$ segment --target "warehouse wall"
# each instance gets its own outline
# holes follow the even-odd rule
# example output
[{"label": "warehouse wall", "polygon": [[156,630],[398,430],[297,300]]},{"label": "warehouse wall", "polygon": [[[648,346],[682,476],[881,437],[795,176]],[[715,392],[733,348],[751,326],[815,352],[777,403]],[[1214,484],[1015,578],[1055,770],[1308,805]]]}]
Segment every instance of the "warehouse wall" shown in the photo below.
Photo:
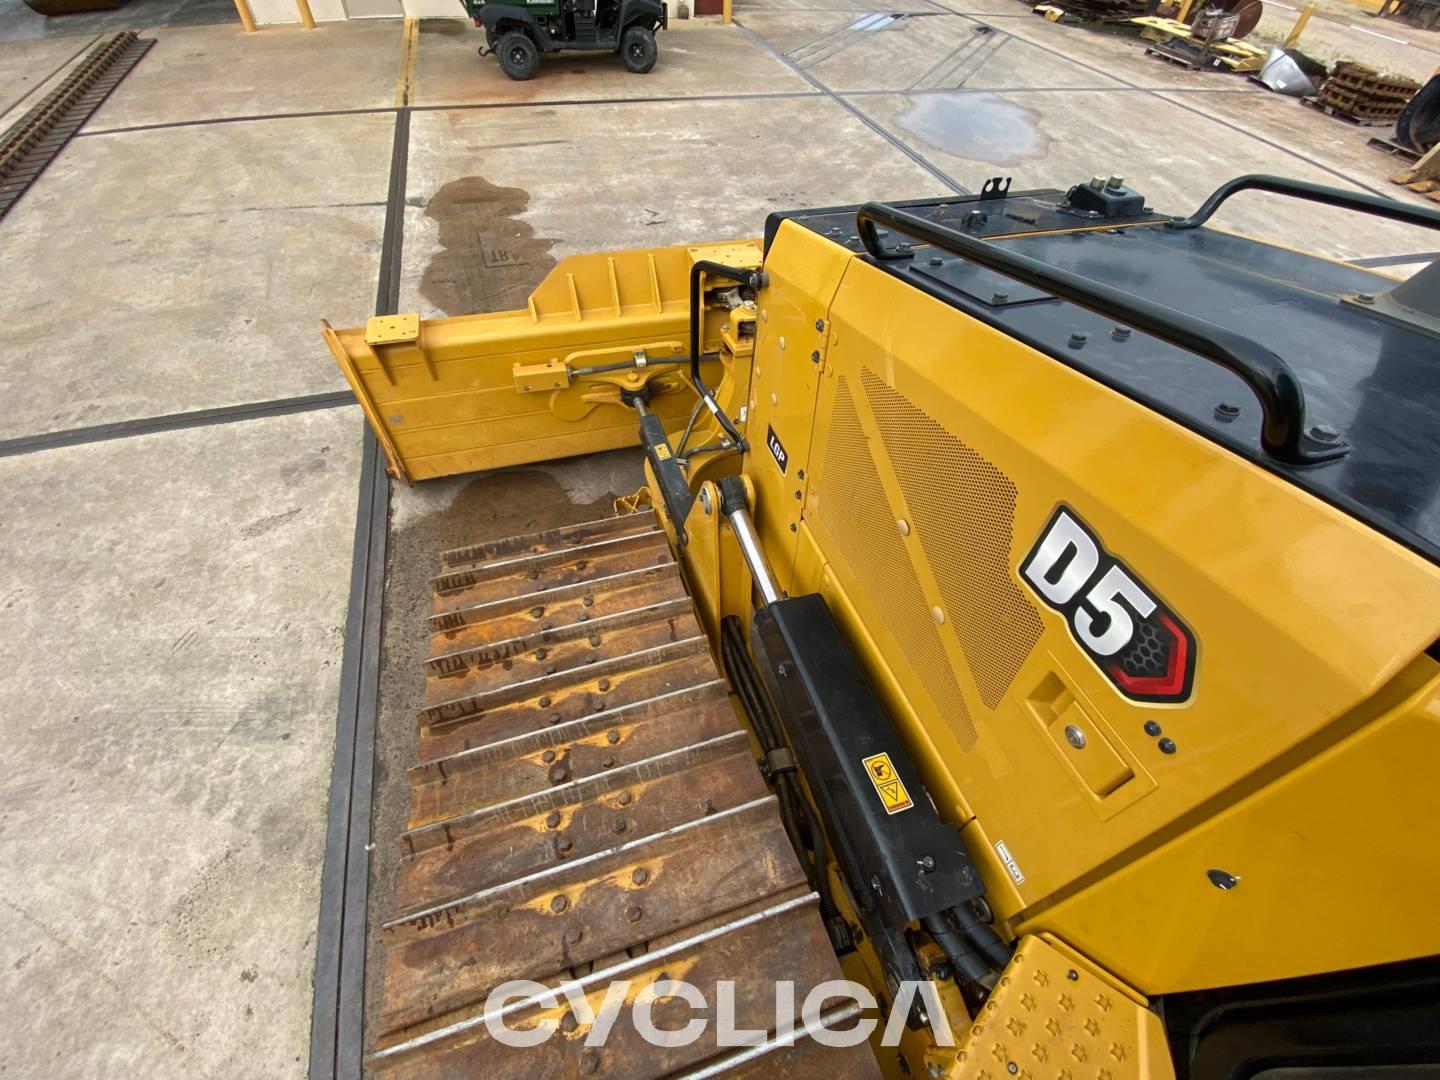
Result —
[{"label": "warehouse wall", "polygon": [[[253,16],[258,25],[296,23],[300,21],[295,0],[249,0]],[[404,17],[417,18],[446,17],[465,18],[460,0],[402,0]],[[319,22],[344,20],[348,18],[343,0],[310,0],[310,5],[314,18]]]}]

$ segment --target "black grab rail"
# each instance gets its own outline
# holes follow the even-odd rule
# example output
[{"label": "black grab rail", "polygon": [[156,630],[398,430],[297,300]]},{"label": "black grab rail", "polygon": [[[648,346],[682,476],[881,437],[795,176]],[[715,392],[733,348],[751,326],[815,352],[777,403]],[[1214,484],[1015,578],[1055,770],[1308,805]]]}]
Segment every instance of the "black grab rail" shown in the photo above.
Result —
[{"label": "black grab rail", "polygon": [[1178,230],[1192,229],[1204,224],[1229,197],[1243,191],[1252,190],[1267,192],[1363,213],[1432,229],[1440,229],[1440,211],[1395,200],[1297,180],[1262,174],[1249,174],[1232,179],[1215,190],[1190,217],[1167,221],[1167,228]]},{"label": "black grab rail", "polygon": [[1316,445],[1306,438],[1304,393],[1297,376],[1283,359],[1258,343],[1225,328],[1088,278],[883,204],[868,203],[857,212],[857,230],[870,256],[887,261],[913,258],[913,251],[884,248],[875,227],[883,226],[1078,305],[1216,363],[1242,378],[1262,406],[1261,445],[1268,454],[1288,464],[1303,465],[1329,460],[1345,452],[1343,444]]}]

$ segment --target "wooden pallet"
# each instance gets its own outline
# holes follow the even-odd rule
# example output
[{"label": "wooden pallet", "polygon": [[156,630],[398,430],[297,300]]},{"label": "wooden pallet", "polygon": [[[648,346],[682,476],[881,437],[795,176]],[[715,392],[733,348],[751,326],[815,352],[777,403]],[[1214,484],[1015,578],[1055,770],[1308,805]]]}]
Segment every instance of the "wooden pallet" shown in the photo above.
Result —
[{"label": "wooden pallet", "polygon": [[1351,62],[1342,62],[1337,65],[1329,81],[1339,87],[1367,98],[1395,100],[1402,106],[1419,90],[1421,84],[1409,78],[1380,72],[1365,65]]},{"label": "wooden pallet", "polygon": [[1301,103],[1335,117],[1359,126],[1378,127],[1393,126],[1398,113],[1389,116],[1375,117],[1357,116],[1338,107],[1324,101],[1317,97],[1306,97],[1300,99]]},{"label": "wooden pallet", "polygon": [[1380,136],[1372,136],[1368,141],[1368,145],[1384,151],[1398,157],[1411,161],[1417,161],[1422,155],[1416,151],[1396,142],[1391,139]]}]

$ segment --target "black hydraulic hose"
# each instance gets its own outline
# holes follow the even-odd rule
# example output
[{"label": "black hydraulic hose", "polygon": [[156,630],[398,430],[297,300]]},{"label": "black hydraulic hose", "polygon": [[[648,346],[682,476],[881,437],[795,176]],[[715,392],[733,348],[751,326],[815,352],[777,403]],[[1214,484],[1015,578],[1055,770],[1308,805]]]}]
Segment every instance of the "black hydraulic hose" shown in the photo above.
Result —
[{"label": "black hydraulic hose", "polygon": [[700,375],[701,353],[701,310],[702,306],[701,279],[704,274],[727,279],[756,290],[762,287],[764,276],[762,271],[736,268],[705,260],[700,260],[692,264],[690,275],[689,320],[690,342],[690,372],[692,382],[701,398],[729,437],[739,446],[745,442],[730,419],[719,406]]},{"label": "black hydraulic hose", "polygon": [[1013,950],[1005,945],[993,928],[979,919],[967,904],[952,908],[950,913],[966,939],[973,943],[989,964],[998,970],[1003,970],[1009,963]]},{"label": "black hydraulic hose", "polygon": [[1242,191],[1253,190],[1282,195],[1432,229],[1440,229],[1440,211],[1395,200],[1308,182],[1263,174],[1248,174],[1228,181],[1215,190],[1191,216],[1166,222],[1167,228],[1178,230],[1192,229],[1204,224],[1230,197]]},{"label": "black hydraulic hose", "polygon": [[955,969],[958,976],[968,982],[977,982],[992,974],[991,966],[977,953],[969,940],[953,928],[943,914],[932,914],[921,919],[922,925],[942,951]]}]

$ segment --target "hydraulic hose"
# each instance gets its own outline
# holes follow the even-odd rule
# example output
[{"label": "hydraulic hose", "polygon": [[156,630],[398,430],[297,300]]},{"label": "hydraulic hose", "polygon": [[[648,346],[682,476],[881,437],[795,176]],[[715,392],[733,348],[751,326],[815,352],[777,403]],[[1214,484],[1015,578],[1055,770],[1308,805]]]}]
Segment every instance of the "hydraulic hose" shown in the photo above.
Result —
[{"label": "hydraulic hose", "polygon": [[991,967],[979,954],[966,936],[956,931],[943,914],[938,913],[922,918],[922,925],[942,951],[963,980],[969,982],[977,982],[993,973]]},{"label": "hydraulic hose", "polygon": [[1003,970],[1010,961],[1012,950],[1005,945],[993,928],[978,918],[967,903],[951,909],[950,913],[963,934],[979,951],[984,957],[988,964],[998,970]]}]

